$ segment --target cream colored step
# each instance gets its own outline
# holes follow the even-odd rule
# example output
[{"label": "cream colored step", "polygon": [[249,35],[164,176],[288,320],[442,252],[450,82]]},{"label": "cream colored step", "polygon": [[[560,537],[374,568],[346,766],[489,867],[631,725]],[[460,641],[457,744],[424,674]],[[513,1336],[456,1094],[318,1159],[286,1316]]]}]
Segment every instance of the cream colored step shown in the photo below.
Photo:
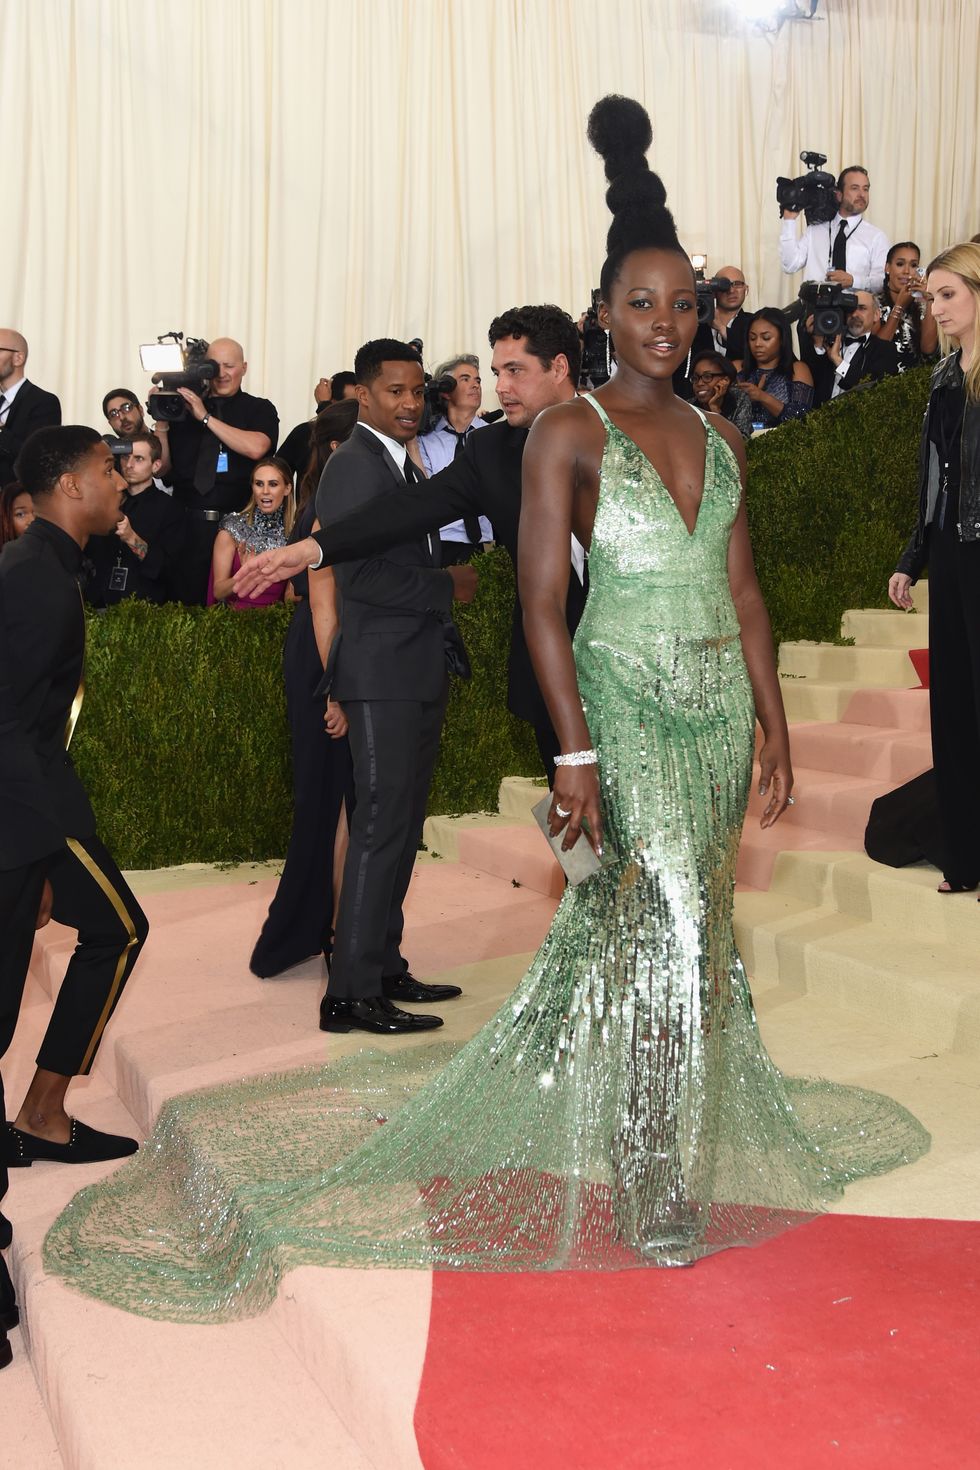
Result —
[{"label": "cream colored step", "polygon": [[891,647],[905,649],[916,649],[928,647],[929,627],[928,615],[915,611],[906,614],[894,608],[890,610],[881,609],[851,610],[844,613],[841,626],[841,635],[854,639],[857,646]]},{"label": "cream colored step", "polygon": [[534,819],[530,810],[548,794],[548,786],[544,777],[536,778],[510,776],[504,778],[501,782],[498,795],[498,811],[512,821],[533,823]]},{"label": "cream colored step", "polygon": [[809,902],[778,892],[736,894],[736,938],[749,974],[768,984],[777,983],[785,996],[805,993],[830,1006],[845,1008],[874,1019],[904,1040],[911,1054],[921,1055],[949,1051],[980,1055],[980,965],[964,951],[908,938],[905,932],[863,920],[829,907],[814,908]]},{"label": "cream colored step", "polygon": [[942,875],[926,863],[897,869],[874,862],[864,854],[785,851],[776,858],[770,891],[803,901],[815,908],[830,906],[841,913],[878,926],[889,936],[899,936],[928,945],[942,946],[971,956],[980,979],[980,908],[975,894],[945,895],[936,891]]},{"label": "cream colored step", "polygon": [[472,830],[492,829],[496,827],[512,825],[513,819],[505,818],[496,813],[477,813],[454,816],[431,816],[426,819],[423,830],[423,841],[431,856],[455,863],[459,863],[459,834]]},{"label": "cream colored step", "polygon": [[787,718],[790,722],[836,722],[842,719],[855,693],[854,685],[833,681],[785,677],[780,678],[780,687]]},{"label": "cream colored step", "polygon": [[809,679],[838,682],[864,688],[878,687],[897,688],[915,687],[920,681],[905,648],[882,646],[838,646],[822,642],[784,642],[779,649],[779,671],[781,679]]}]

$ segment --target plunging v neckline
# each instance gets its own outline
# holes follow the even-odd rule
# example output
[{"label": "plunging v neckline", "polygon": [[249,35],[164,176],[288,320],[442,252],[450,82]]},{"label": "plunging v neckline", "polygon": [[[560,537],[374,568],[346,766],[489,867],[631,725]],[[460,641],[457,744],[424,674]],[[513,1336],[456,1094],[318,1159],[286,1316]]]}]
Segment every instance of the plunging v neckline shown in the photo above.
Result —
[{"label": "plunging v neckline", "polygon": [[662,491],[673,508],[689,540],[693,540],[700,524],[701,513],[706,495],[708,476],[708,447],[711,442],[711,426],[697,411],[692,409],[701,421],[705,431],[705,451],[701,498],[698,504],[693,527],[689,528],[677,503],[652,460],[633,437],[613,420],[597,401],[589,395],[591,401],[595,407],[601,410],[601,415],[607,423],[633,445],[649,467]]}]

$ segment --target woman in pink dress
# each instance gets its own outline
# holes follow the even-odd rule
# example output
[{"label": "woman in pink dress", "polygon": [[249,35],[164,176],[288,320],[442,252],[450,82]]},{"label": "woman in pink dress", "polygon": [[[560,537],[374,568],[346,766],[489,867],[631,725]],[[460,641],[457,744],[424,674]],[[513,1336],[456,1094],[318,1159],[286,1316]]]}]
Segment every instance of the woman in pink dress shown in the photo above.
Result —
[{"label": "woman in pink dress", "polygon": [[214,546],[207,598],[208,606],[220,601],[236,609],[262,608],[283,600],[289,581],[275,582],[256,597],[238,597],[232,591],[232,580],[247,556],[285,546],[295,517],[292,471],[285,461],[273,455],[259,460],[253,468],[251,483],[252,498],[245,510],[224,516]]}]

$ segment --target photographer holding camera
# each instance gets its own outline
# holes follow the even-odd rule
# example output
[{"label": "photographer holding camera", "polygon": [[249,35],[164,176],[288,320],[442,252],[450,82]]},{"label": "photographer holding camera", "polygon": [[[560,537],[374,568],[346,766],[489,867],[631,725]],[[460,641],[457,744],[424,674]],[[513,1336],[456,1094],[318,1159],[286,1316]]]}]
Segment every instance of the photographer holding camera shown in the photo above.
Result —
[{"label": "photographer holding camera", "polygon": [[[815,370],[816,400],[821,403],[855,387],[864,380],[878,381],[899,371],[898,351],[894,342],[880,339],[873,331],[882,318],[879,300],[868,291],[860,290],[854,293],[857,303],[846,318],[846,333],[827,337],[815,333],[812,338],[818,360]],[[807,318],[807,329],[812,330],[813,318]]]},{"label": "photographer holding camera", "polygon": [[[439,365],[432,376],[437,385],[447,378],[455,386],[440,395],[441,411],[431,430],[419,437],[418,445],[426,475],[430,477],[446,467],[461,454],[471,433],[488,423],[478,413],[482,400],[482,387],[479,358],[472,354],[462,354]],[[474,514],[440,527],[441,565],[445,567],[464,562],[494,536],[492,526],[486,517]]]},{"label": "photographer holding camera", "polygon": [[874,293],[881,292],[889,243],[884,233],[864,218],[870,195],[869,175],[862,165],[845,168],[836,182],[837,214],[830,220],[810,223],[798,238],[795,223],[800,211],[781,204],[780,255],[782,270],[789,275],[803,269],[805,281],[825,281]]},{"label": "photographer holding camera", "polygon": [[186,405],[187,415],[171,424],[169,442],[175,500],[186,507],[188,518],[184,558],[179,585],[180,600],[189,604],[205,604],[213,549],[222,515],[241,510],[249,500],[253,464],[276,448],[279,426],[278,412],[269,400],[244,393],[241,386],[247,367],[242,346],[228,337],[211,341],[206,357],[217,366],[206,398],[186,386],[175,389]]}]

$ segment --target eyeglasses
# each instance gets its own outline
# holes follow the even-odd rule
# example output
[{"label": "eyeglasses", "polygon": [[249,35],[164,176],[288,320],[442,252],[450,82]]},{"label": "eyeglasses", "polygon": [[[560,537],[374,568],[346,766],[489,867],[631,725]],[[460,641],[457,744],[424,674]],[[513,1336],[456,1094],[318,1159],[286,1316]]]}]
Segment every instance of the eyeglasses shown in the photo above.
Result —
[{"label": "eyeglasses", "polygon": [[691,378],[692,383],[708,383],[727,378],[727,374],[720,372],[712,373],[694,373]]},{"label": "eyeglasses", "polygon": [[106,415],[108,419],[116,419],[137,409],[138,405],[132,402],[127,401],[115,408],[108,410]]}]

